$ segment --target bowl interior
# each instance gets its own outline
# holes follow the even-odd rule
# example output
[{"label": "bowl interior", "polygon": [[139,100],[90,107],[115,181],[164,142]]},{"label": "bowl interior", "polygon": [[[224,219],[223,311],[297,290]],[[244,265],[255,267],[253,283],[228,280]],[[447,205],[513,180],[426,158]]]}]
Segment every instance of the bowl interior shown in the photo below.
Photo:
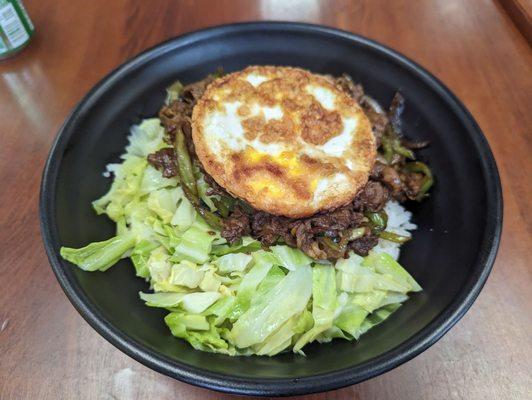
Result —
[{"label": "bowl interior", "polygon": [[[53,158],[47,172],[50,176],[44,186],[47,191],[43,212],[48,214],[49,222],[43,226],[49,233],[48,247],[63,285],[83,303],[82,314],[89,312],[100,331],[117,332],[139,359],[144,352],[176,368],[157,368],[169,374],[186,379],[175,370],[190,368],[206,376],[228,376],[227,385],[239,380],[267,383],[270,379],[296,380],[355,367],[381,356],[409,340],[416,340],[417,335],[448,308],[467,285],[478,279],[488,266],[478,264],[489,247],[484,240],[487,222],[490,218],[489,191],[493,184],[485,171],[485,149],[480,149],[475,127],[450,94],[428,75],[395,54],[367,41],[323,30],[280,27],[242,26],[246,29],[229,29],[187,36],[167,43],[139,57],[118,70],[89,94],[65,126],[52,154]],[[95,216],[90,203],[108,190],[111,180],[102,176],[106,164],[117,161],[124,148],[130,126],[156,114],[165,96],[164,88],[177,79],[185,83],[197,80],[221,66],[226,71],[238,70],[253,64],[266,64],[299,66],[315,72],[337,75],[346,72],[365,87],[365,91],[387,107],[396,90],[405,96],[404,130],[409,138],[430,141],[430,147],[420,152],[421,159],[427,161],[435,174],[436,182],[429,199],[421,203],[408,205],[419,227],[412,242],[404,246],[400,260],[423,287],[424,291],[411,297],[389,320],[366,334],[357,342],[335,341],[329,344],[311,345],[306,350],[307,357],[286,353],[272,358],[262,357],[235,358],[195,351],[185,342],[172,337],[163,321],[165,312],[144,306],[137,293],[147,289],[147,283],[135,277],[129,261],[123,261],[105,273],[86,273],[57,258],[58,247],[62,245],[77,247],[113,236],[114,225],[104,217]]]}]

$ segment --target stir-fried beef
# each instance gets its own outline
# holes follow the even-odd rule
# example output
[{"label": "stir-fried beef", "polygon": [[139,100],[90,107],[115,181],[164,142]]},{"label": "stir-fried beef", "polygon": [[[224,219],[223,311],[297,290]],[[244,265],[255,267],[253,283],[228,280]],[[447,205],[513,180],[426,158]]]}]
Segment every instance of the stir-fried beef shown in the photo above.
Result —
[{"label": "stir-fried beef", "polygon": [[251,234],[250,217],[246,214],[241,211],[240,208],[236,208],[232,214],[228,218],[224,220],[221,234],[231,245],[237,241],[242,237]]},{"label": "stir-fried beef", "polygon": [[172,177],[177,176],[177,165],[175,153],[173,147],[169,147],[161,149],[154,153],[148,155],[147,160],[153,167],[162,172],[163,177],[168,178]]},{"label": "stir-fried beef", "polygon": [[266,246],[274,245],[279,240],[281,240],[287,244],[294,246],[295,242],[294,238],[290,231],[290,224],[291,220],[285,217],[277,216],[262,211],[258,211],[253,213],[251,226],[252,230],[252,235],[259,240]]},{"label": "stir-fried beef", "polygon": [[381,113],[376,112],[373,108],[366,106],[365,103],[362,103],[363,108],[372,126],[372,130],[376,140],[377,147],[381,146],[382,137],[387,126],[389,121],[386,115]]},{"label": "stir-fried beef", "polygon": [[403,181],[402,181],[398,171],[394,168],[389,166],[385,166],[378,177],[392,192],[392,196],[396,197],[400,196],[400,195],[403,190]]},{"label": "stir-fried beef", "polygon": [[389,190],[382,184],[378,181],[370,180],[358,194],[353,203],[354,208],[362,211],[377,212],[383,208],[390,197]]},{"label": "stir-fried beef", "polygon": [[165,141],[170,144],[174,144],[175,133],[177,129],[181,129],[185,134],[188,150],[191,155],[195,155],[192,137],[191,119],[193,109],[199,99],[203,95],[208,85],[217,77],[210,75],[202,80],[188,85],[183,88],[180,98],[168,105],[164,105],[159,112],[159,117],[163,126],[167,134]]},{"label": "stir-fried beef", "polygon": [[345,207],[338,209],[321,214],[306,219],[310,224],[312,234],[323,234],[330,237],[337,237],[339,233],[349,228],[352,228],[358,225],[364,217],[363,214],[356,212],[350,207]]},{"label": "stir-fried beef", "polygon": [[328,257],[328,253],[319,246],[319,242],[317,241],[312,233],[312,229],[310,221],[300,221],[294,225],[294,232],[296,239],[296,246],[311,257],[317,259],[325,259]]},{"label": "stir-fried beef", "polygon": [[404,190],[405,196],[410,200],[416,200],[423,184],[425,178],[423,174],[414,172],[406,173],[402,177],[405,189]]},{"label": "stir-fried beef", "polygon": [[402,95],[398,92],[396,92],[393,98],[388,111],[387,115],[390,123],[394,130],[399,134],[401,134],[401,127],[402,129],[401,120],[401,115],[404,109],[404,99]]},{"label": "stir-fried beef", "polygon": [[[319,213],[309,218],[292,219],[256,210],[237,200],[222,222],[221,234],[231,245],[244,236],[250,235],[266,246],[282,243],[299,248],[314,259],[335,259],[346,257],[350,250],[364,257],[379,241],[378,231],[366,215],[381,213],[387,201],[392,198],[399,201],[418,200],[424,196],[433,181],[427,166],[420,162],[408,163],[408,159],[413,159],[412,150],[427,146],[427,142],[411,142],[402,137],[400,116],[404,106],[404,98],[398,93],[394,96],[388,112],[384,112],[374,100],[365,95],[362,86],[355,83],[347,74],[337,78],[326,76],[341,89],[357,100],[370,120],[379,150],[376,162],[370,174],[368,183],[363,187],[351,203],[340,208]],[[159,117],[166,131],[165,142],[174,144],[176,130],[181,129],[185,136],[189,153],[196,164],[201,170],[201,165],[197,159],[191,135],[191,119],[193,107],[216,76],[209,76],[203,80],[184,87],[179,99],[161,108]],[[148,162],[166,177],[178,176],[177,162],[174,149],[169,147],[148,155]],[[202,171],[209,188],[206,195],[232,198],[210,175]]]},{"label": "stir-fried beef", "polygon": [[415,200],[417,199],[425,179],[423,174],[416,172],[405,172],[391,166],[383,166],[372,171],[376,174],[372,178],[380,181],[389,191],[391,197],[400,202],[407,200]]},{"label": "stir-fried beef", "polygon": [[190,119],[192,114],[192,110],[195,103],[190,103],[180,99],[169,104],[162,107],[159,113],[159,118],[162,124],[165,128],[166,134],[165,141],[169,144],[173,145],[176,129],[182,129],[185,134],[189,133],[191,138],[191,130]]},{"label": "stir-fried beef", "polygon": [[368,235],[354,240],[350,242],[348,246],[350,250],[353,250],[357,254],[361,256],[367,256],[370,250],[377,245],[378,241],[378,237],[374,235]]}]

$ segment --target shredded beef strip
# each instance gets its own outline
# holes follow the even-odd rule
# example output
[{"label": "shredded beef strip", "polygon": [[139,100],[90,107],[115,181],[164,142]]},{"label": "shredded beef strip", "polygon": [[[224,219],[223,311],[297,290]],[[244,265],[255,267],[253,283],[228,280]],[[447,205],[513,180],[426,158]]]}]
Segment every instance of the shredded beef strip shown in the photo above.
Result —
[{"label": "shredded beef strip", "polygon": [[[423,181],[423,175],[415,172],[409,173],[402,170],[405,158],[394,154],[394,158],[389,164],[378,157],[366,184],[351,203],[340,208],[319,213],[309,218],[293,219],[274,215],[247,207],[243,208],[237,205],[223,222],[221,234],[231,245],[247,234],[259,240],[265,247],[280,243],[299,248],[314,259],[337,259],[347,256],[348,250],[365,257],[378,242],[378,236],[369,229],[364,213],[380,212],[390,198],[400,201],[415,200]],[[210,76],[201,81],[185,86],[179,99],[161,108],[159,116],[166,133],[165,140],[169,145],[173,145],[176,130],[180,128],[184,132],[191,157],[203,171],[205,181],[209,186],[207,195],[231,196],[212,177],[203,170],[195,153],[191,133],[191,119],[193,107],[215,77]],[[404,106],[404,100],[400,94],[395,95],[387,114],[378,112],[367,102],[362,86],[354,83],[347,74],[337,78],[328,76],[335,84],[359,102],[369,119],[378,145],[389,124],[399,133],[401,132],[400,115]],[[147,161],[167,178],[177,176],[177,162],[173,147],[167,147],[149,155]],[[426,142],[412,142],[402,139],[402,143],[406,148],[415,149],[427,146]],[[362,237],[350,240],[351,231],[360,227],[366,228]],[[329,238],[335,246],[324,245]]]},{"label": "shredded beef strip", "polygon": [[378,237],[374,235],[368,235],[352,241],[349,243],[348,248],[353,251],[357,254],[364,257],[368,255],[369,251],[378,244]]},{"label": "shredded beef strip", "polygon": [[250,217],[237,207],[234,211],[229,217],[224,220],[222,229],[221,234],[230,244],[234,244],[236,242],[242,237],[250,234],[251,232]]},{"label": "shredded beef strip", "polygon": [[159,117],[163,126],[165,127],[166,135],[165,140],[168,144],[173,145],[175,138],[175,133],[177,129],[181,129],[185,135],[188,149],[192,158],[195,154],[192,137],[191,119],[193,109],[199,99],[203,94],[210,83],[217,78],[213,75],[210,75],[202,80],[185,86],[179,99],[168,105],[164,105],[159,112]]},{"label": "shredded beef strip", "polygon": [[296,246],[311,257],[317,259],[327,259],[329,255],[324,249],[320,248],[318,241],[316,241],[312,232],[311,222],[302,220],[295,224],[294,228],[294,232],[296,239]]},{"label": "shredded beef strip", "polygon": [[296,246],[296,241],[291,232],[291,224],[293,220],[285,217],[273,215],[262,211],[258,211],[253,213],[251,226],[252,230],[252,236],[260,240],[263,245],[270,246],[281,240],[287,244],[292,246]]},{"label": "shredded beef strip", "polygon": [[357,195],[353,201],[352,205],[354,209],[371,212],[377,212],[382,210],[387,202],[390,198],[390,191],[381,183],[374,180],[370,180]]},{"label": "shredded beef strip", "polygon": [[404,99],[402,95],[398,92],[396,92],[393,98],[390,106],[388,111],[388,115],[387,115],[391,125],[398,134],[401,134],[402,129],[401,120],[401,115],[404,109]]},{"label": "shredded beef strip", "polygon": [[147,159],[148,163],[152,165],[156,169],[162,172],[163,177],[168,178],[175,177],[178,173],[177,168],[177,164],[174,149],[173,147],[170,147],[161,149],[154,153],[148,155]]},{"label": "shredded beef strip", "polygon": [[162,124],[165,128],[166,135],[164,141],[170,145],[173,145],[175,138],[175,133],[177,129],[182,129],[187,138],[187,143],[189,143],[189,139],[191,136],[191,130],[190,119],[192,114],[192,110],[195,103],[190,103],[180,99],[168,105],[163,106],[159,112],[159,118]]},{"label": "shredded beef strip", "polygon": [[376,139],[376,144],[378,148],[381,143],[382,137],[389,122],[389,121],[386,115],[375,112],[372,108],[366,106],[362,102],[363,109],[371,124],[373,133]]}]

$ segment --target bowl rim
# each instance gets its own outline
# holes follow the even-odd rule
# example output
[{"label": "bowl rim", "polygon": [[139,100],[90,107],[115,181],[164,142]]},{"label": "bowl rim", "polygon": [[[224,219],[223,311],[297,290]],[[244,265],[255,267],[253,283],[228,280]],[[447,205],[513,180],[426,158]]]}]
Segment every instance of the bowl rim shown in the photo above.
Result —
[{"label": "bowl rim", "polygon": [[[408,361],[430,347],[458,322],[475,301],[486,281],[494,263],[501,237],[503,213],[502,189],[496,163],[487,141],[480,128],[470,113],[457,97],[437,78],[414,61],[384,45],[354,33],[320,25],[303,23],[272,21],[267,22],[262,21],[220,25],[187,33],[170,39],[148,49],[123,63],[104,77],[84,96],[67,117],[54,140],[43,171],[40,191],[39,208],[41,232],[47,256],[58,281],[69,300],[85,320],[101,335],[118,349],[151,369],[190,384],[227,393],[260,396],[282,396],[308,394],[336,389],[358,383],[386,372]],[[80,291],[78,285],[67,277],[59,257],[59,245],[55,211],[55,189],[63,154],[78,122],[98,99],[100,94],[129,71],[169,51],[218,36],[238,32],[258,31],[306,32],[349,41],[378,51],[414,73],[432,89],[445,99],[464,124],[469,135],[480,156],[481,170],[487,185],[486,189],[488,193],[486,223],[479,253],[471,274],[454,299],[438,316],[411,338],[383,354],[361,364],[328,373],[299,378],[245,378],[210,372],[164,356],[136,341],[111,325]]]}]

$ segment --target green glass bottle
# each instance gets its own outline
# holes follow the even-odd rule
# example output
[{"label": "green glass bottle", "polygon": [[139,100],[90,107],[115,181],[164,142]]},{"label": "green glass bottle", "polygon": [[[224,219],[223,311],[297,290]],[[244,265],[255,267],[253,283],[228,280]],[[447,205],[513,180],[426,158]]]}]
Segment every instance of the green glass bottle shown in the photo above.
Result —
[{"label": "green glass bottle", "polygon": [[34,32],[34,27],[25,8],[20,0],[0,0],[0,60],[10,57],[18,53],[27,46],[30,42]]}]

